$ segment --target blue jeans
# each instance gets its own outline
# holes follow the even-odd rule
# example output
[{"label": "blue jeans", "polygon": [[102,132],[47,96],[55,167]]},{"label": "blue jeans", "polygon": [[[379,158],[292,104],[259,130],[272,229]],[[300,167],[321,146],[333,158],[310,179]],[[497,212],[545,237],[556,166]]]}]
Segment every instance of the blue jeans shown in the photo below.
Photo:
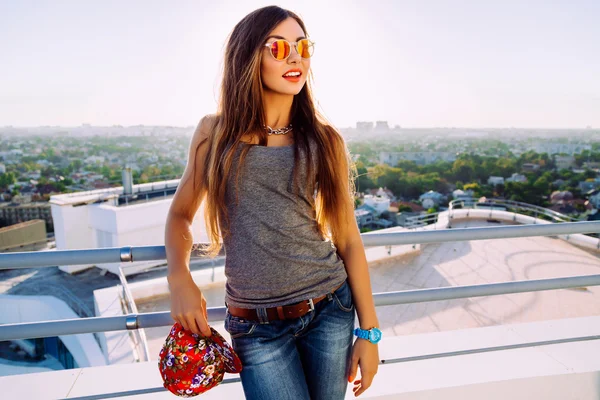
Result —
[{"label": "blue jeans", "polygon": [[249,400],[288,400],[319,399],[335,400],[344,398],[348,383],[355,317],[355,307],[347,279],[339,288],[315,305],[315,310],[295,319],[259,322],[246,320],[227,313],[224,323],[224,329],[230,333],[233,347],[240,358],[243,366],[240,376],[245,396]]}]

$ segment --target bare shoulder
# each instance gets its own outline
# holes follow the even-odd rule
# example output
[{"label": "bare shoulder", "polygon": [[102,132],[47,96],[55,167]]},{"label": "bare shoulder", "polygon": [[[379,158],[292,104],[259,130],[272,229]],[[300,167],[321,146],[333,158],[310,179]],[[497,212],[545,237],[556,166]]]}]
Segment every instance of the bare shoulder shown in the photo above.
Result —
[{"label": "bare shoulder", "polygon": [[197,126],[192,139],[193,144],[198,145],[206,140],[210,137],[216,126],[219,117],[215,114],[207,114],[201,118]]},{"label": "bare shoulder", "polygon": [[215,115],[210,114],[201,118],[196,128],[190,143],[187,165],[181,179],[173,198],[170,208],[170,212],[179,215],[184,216],[188,221],[192,221],[199,207],[206,189],[206,183],[203,178],[206,158],[209,151],[209,139],[214,129],[217,119]]}]

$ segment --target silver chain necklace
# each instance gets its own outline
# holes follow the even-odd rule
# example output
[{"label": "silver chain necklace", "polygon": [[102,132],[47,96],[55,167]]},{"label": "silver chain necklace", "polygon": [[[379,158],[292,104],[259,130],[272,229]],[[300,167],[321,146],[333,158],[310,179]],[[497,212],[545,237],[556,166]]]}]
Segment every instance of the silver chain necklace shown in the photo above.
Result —
[{"label": "silver chain necklace", "polygon": [[292,125],[291,123],[287,126],[282,128],[276,129],[274,129],[269,126],[263,126],[267,131],[268,135],[272,135],[273,134],[278,135],[282,135],[286,134],[292,130]]}]

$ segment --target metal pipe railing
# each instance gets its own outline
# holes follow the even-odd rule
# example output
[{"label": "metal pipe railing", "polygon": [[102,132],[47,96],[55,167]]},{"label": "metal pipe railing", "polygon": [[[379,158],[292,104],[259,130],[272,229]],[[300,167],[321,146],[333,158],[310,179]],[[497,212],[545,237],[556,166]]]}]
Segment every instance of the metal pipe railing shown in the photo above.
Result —
[{"label": "metal pipe railing", "polygon": [[[121,267],[119,267],[119,277],[122,287],[122,299],[125,303],[124,305],[129,313],[137,315],[139,312],[132,293],[130,289],[126,278]],[[143,354],[143,361],[150,361],[150,352],[144,328],[140,328],[132,332],[133,333],[132,340],[137,351],[141,351]]]},{"label": "metal pipe railing", "polygon": [[[373,232],[361,234],[362,241],[365,246],[376,246],[435,243],[471,240],[497,239],[523,237],[564,235],[580,233],[600,233],[600,221],[587,221],[551,224],[466,228],[444,229],[433,231],[414,231],[379,233]],[[142,246],[132,247],[128,246],[120,248],[110,248],[10,253],[0,255],[0,269],[11,269],[65,265],[94,264],[141,261],[166,260],[165,246]],[[204,258],[199,250],[192,253],[192,258]],[[220,255],[224,255],[224,249],[222,249]],[[207,245],[199,243],[200,247]]]},{"label": "metal pipe railing", "polygon": [[[473,199],[459,199],[450,201],[448,209],[452,217],[452,211],[456,210],[459,204],[461,208],[486,209],[500,209],[500,206],[507,210],[510,209],[529,212],[536,212],[536,219],[539,214],[549,217],[555,222],[578,222],[575,218],[543,207],[526,203],[509,200],[493,198],[489,198],[483,202]],[[428,214],[417,215],[406,218],[406,223],[405,227],[411,229],[421,227],[427,225],[431,222],[437,220],[437,216],[445,211]]]},{"label": "metal pipe railing", "polygon": [[[412,290],[380,293],[374,293],[374,301],[376,306],[382,306],[455,299],[506,294],[600,285],[600,275],[586,275],[560,278],[507,282],[475,285]],[[20,339],[57,336],[62,335],[127,330],[165,326],[174,324],[169,311],[163,312],[147,313],[113,317],[100,317],[30,323],[8,324],[0,326],[0,341]],[[225,317],[226,307],[217,307],[207,309],[209,322],[214,321],[222,321]]]},{"label": "metal pipe railing", "polygon": [[361,235],[364,246],[371,246],[435,243],[471,240],[478,240],[540,236],[550,236],[574,234],[579,233],[593,233],[600,232],[600,221],[588,221],[584,222],[576,222],[556,224],[525,225],[445,229],[429,231],[419,231],[376,233],[366,233]]}]

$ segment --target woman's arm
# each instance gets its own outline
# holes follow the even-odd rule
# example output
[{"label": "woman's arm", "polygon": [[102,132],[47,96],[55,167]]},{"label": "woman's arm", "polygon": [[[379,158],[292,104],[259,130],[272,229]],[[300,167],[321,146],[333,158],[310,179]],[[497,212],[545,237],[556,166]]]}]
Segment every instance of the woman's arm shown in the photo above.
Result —
[{"label": "woman's arm", "polygon": [[[380,327],[375,309],[372,293],[369,270],[364,247],[354,213],[354,201],[353,194],[349,194],[349,179],[343,179],[342,182],[345,198],[340,207],[345,207],[345,220],[336,236],[335,243],[337,252],[344,262],[352,292],[353,298],[357,312],[361,329],[369,329],[373,327]],[[345,153],[345,145],[344,148],[344,153],[337,154],[337,163],[341,171],[349,171],[349,161]]]},{"label": "woman's arm", "polygon": [[361,329],[369,330],[373,327],[380,327],[375,309],[372,293],[369,270],[364,248],[356,222],[354,218],[354,208],[351,204],[351,212],[352,220],[347,223],[347,230],[344,234],[345,240],[338,240],[337,250],[344,263],[351,289]]},{"label": "woman's arm", "polygon": [[[367,330],[374,327],[379,327],[379,324],[374,304],[367,260],[363,244],[354,214],[354,197],[349,191],[349,179],[343,179],[344,198],[339,207],[345,207],[345,220],[336,235],[335,244],[339,255],[344,262],[361,329]],[[354,384],[353,390],[355,396],[359,396],[371,386],[374,377],[378,370],[379,361],[378,344],[374,344],[367,340],[358,338],[354,343],[352,351],[351,366],[348,381]],[[349,171],[349,161],[346,156],[344,147],[344,154],[337,154],[337,162],[342,171]],[[361,378],[354,381],[360,365]]]},{"label": "woman's arm", "polygon": [[[212,127],[212,116],[205,116],[200,121],[192,137],[190,144],[187,166],[180,181],[170,206],[165,227],[165,246],[168,271],[167,278],[170,294],[170,307],[173,320],[180,323],[184,329],[206,336],[212,336],[207,316],[206,301],[201,291],[195,283],[190,272],[189,264],[193,243],[192,225],[194,217],[201,204],[202,195],[206,188],[202,178],[205,158],[208,152],[208,140]],[[194,181],[197,189],[194,191]]]}]

